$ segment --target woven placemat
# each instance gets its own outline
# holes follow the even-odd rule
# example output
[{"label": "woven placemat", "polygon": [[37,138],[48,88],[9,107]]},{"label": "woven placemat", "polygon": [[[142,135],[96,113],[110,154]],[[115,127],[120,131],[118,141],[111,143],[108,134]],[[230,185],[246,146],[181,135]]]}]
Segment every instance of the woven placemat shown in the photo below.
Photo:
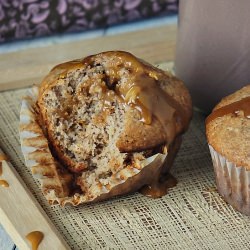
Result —
[{"label": "woven placemat", "polygon": [[250,249],[250,221],[248,217],[237,212],[223,201],[216,191],[212,164],[206,141],[204,127],[204,116],[196,111],[189,129],[185,135],[181,149],[175,161],[172,173],[178,180],[178,185],[174,188],[169,190],[169,194],[159,199],[152,199],[145,197],[138,193],[91,205],[82,205],[78,207],[68,207],[62,208],[58,206],[51,207],[43,197],[41,192],[39,183],[31,176],[30,170],[26,168],[20,147],[18,129],[20,102],[21,97],[26,94],[27,89],[0,92],[0,147],[11,157],[11,162],[48,215],[73,249],[167,249],[242,249]]}]

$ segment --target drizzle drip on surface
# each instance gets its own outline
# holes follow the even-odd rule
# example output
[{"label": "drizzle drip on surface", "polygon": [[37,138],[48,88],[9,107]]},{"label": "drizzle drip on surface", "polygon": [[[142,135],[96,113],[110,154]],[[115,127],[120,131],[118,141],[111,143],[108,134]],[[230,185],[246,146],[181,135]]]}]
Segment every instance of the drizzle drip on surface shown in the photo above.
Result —
[{"label": "drizzle drip on surface", "polygon": [[8,160],[8,158],[5,154],[1,154],[0,152],[0,177],[2,174],[2,161],[3,161],[6,160],[4,161]]},{"label": "drizzle drip on surface", "polygon": [[5,154],[1,154],[0,152],[0,162],[4,160],[8,160],[8,158]]},{"label": "drizzle drip on surface", "polygon": [[[4,154],[0,154],[0,177],[3,173],[2,166],[2,161],[4,160],[8,160],[8,157]],[[0,180],[0,186],[5,187],[9,187],[9,183],[5,180]]]},{"label": "drizzle drip on surface", "polygon": [[43,239],[44,238],[44,234],[42,232],[38,231],[33,231],[26,235],[26,238],[30,243],[32,247],[32,250],[38,250],[39,245]]},{"label": "drizzle drip on surface", "polygon": [[166,160],[166,161],[163,165],[159,170],[158,174],[154,177],[155,179],[152,183],[143,187],[139,190],[140,193],[146,196],[153,198],[159,198],[167,194],[169,188],[171,188],[177,185],[177,181],[175,177],[172,176],[169,172],[169,170],[172,166],[175,158],[180,147],[182,141],[181,136],[177,136],[173,143],[169,146],[168,150],[168,154]]},{"label": "drizzle drip on surface", "polygon": [[222,107],[215,110],[208,116],[206,120],[206,124],[207,124],[217,118],[220,117],[224,116],[228,114],[234,114],[232,113],[238,114],[236,113],[242,110],[244,112],[244,116],[249,119],[250,119],[250,97],[247,97],[240,100]]},{"label": "drizzle drip on surface", "polygon": [[9,183],[5,180],[0,180],[0,186],[5,187],[9,187]]},{"label": "drizzle drip on surface", "polygon": [[165,175],[167,176],[162,176],[160,181],[156,182],[151,185],[148,185],[139,190],[140,193],[146,196],[153,198],[159,198],[167,194],[168,193],[168,189],[173,187],[176,186],[177,182],[176,178],[175,178],[170,174]]}]

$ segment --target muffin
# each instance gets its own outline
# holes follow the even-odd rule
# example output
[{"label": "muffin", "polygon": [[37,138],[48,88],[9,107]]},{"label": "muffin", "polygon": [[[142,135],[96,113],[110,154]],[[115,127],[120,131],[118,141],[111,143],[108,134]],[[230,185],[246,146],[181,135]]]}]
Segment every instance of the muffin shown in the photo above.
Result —
[{"label": "muffin", "polygon": [[[175,156],[180,146],[181,136],[187,129],[191,118],[192,108],[189,92],[181,81],[170,74],[161,70],[126,52],[120,51],[110,51],[61,64],[53,68],[38,87],[37,97],[28,101],[32,107],[35,123],[40,127],[40,137],[46,138],[50,154],[49,160],[36,158],[36,165],[31,167],[34,175],[42,177],[43,191],[50,200],[56,200],[51,198],[51,189],[55,196],[61,200],[71,197],[78,197],[73,203],[75,204],[106,199],[116,195],[124,194],[138,190],[143,187],[146,194],[159,197],[165,194],[166,190],[162,192],[158,190],[165,187],[166,177]],[[48,176],[56,178],[55,183],[63,183],[60,188],[45,181]],[[22,144],[26,146],[30,143],[28,139]],[[27,130],[27,124],[20,130]]]},{"label": "muffin", "polygon": [[239,211],[250,216],[250,85],[248,85],[232,94],[222,99],[220,103],[216,105],[212,112],[206,119],[206,134],[213,163],[217,186],[219,192],[226,202],[230,204]]}]

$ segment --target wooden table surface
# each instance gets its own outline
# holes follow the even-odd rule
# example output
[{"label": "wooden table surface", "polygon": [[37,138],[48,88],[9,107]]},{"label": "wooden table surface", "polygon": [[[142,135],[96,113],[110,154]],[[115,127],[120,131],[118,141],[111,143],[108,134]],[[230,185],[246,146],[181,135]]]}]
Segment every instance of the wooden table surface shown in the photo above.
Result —
[{"label": "wooden table surface", "polygon": [[108,36],[85,40],[53,45],[46,47],[34,48],[0,55],[0,90],[5,90],[27,86],[40,81],[54,65],[69,60],[83,57],[92,54],[107,50],[123,50],[131,52],[149,62],[155,64],[172,60],[174,59],[176,35],[176,25],[168,25],[155,28],[125,33],[118,35]]},{"label": "wooden table surface", "polygon": [[[39,82],[48,72],[53,66],[64,61],[83,57],[92,54],[107,50],[123,50],[128,51],[145,60],[153,64],[156,64],[174,60],[176,37],[176,24],[171,24],[158,27],[115,35],[100,37],[96,38],[51,45],[46,47],[28,49],[10,53],[0,54],[0,91],[4,91],[17,88],[22,88]],[[3,250],[15,249],[10,240],[5,234],[0,224],[0,249]]]}]

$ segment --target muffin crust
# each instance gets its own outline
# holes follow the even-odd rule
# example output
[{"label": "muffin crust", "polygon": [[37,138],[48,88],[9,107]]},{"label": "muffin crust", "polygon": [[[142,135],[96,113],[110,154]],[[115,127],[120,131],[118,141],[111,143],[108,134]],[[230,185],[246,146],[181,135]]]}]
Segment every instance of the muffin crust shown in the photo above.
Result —
[{"label": "muffin crust", "polygon": [[[249,170],[250,170],[250,116],[242,109],[237,108],[232,112],[226,114],[222,116],[218,116],[211,120],[207,117],[206,128],[206,133],[209,144],[218,152],[225,157],[230,161],[234,163],[238,166],[242,166]],[[213,110],[212,114],[220,109],[224,108],[229,105],[232,105],[242,100],[244,100],[245,105],[250,108],[250,85],[248,85],[236,92],[222,99],[222,100]]]}]

